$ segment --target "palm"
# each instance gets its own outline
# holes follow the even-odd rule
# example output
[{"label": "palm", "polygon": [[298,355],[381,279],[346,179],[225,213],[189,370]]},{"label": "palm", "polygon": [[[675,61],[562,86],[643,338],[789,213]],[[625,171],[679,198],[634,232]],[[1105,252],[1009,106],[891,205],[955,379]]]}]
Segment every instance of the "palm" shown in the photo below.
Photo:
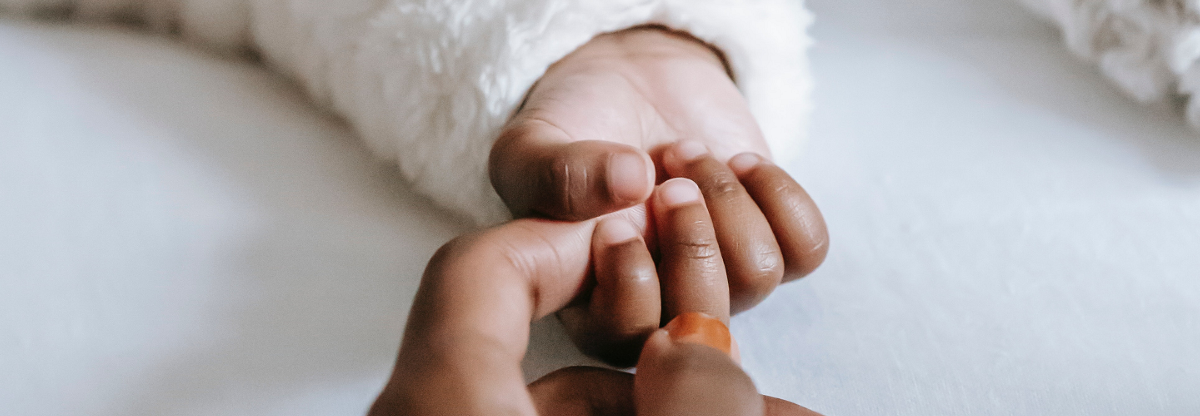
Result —
[{"label": "palm", "polygon": [[531,93],[530,98],[519,117],[544,123],[545,137],[563,141],[599,140],[623,143],[653,154],[658,147],[683,139],[701,140],[721,159],[727,159],[737,153],[752,151],[767,155],[768,149],[744,99],[715,56],[656,53],[615,60],[602,50],[570,57],[552,68]]},{"label": "palm", "polygon": [[[658,162],[662,146],[685,139],[702,141],[721,162],[740,152],[753,152],[769,157],[769,151],[746,103],[717,56],[710,49],[692,40],[652,33],[597,39],[551,67],[531,92],[524,106],[509,124],[493,152],[493,183],[517,216],[538,215],[571,220],[585,219],[633,205],[627,201],[613,201],[595,181],[602,180],[607,153],[632,152],[650,155]],[[666,179],[660,163],[654,163],[659,181]]]}]

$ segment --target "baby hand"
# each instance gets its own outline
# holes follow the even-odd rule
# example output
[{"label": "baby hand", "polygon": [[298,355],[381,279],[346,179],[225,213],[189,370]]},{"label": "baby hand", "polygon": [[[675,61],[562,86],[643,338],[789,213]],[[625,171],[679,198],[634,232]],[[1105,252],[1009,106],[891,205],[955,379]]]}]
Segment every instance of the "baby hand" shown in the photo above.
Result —
[{"label": "baby hand", "polygon": [[516,217],[539,216],[563,220],[585,220],[643,203],[655,184],[655,170],[650,155],[661,151],[661,147],[685,138],[703,141],[726,158],[747,151],[769,154],[765,142],[744,100],[727,73],[723,61],[711,48],[685,35],[660,29],[644,28],[601,35],[550,67],[529,93],[521,108],[505,127],[491,151],[489,170],[494,187]]},{"label": "baby hand", "polygon": [[[806,224],[792,224],[790,215],[782,215],[779,244],[765,217],[795,208],[794,201],[804,194],[781,170],[754,157],[734,158],[737,172],[712,159],[708,152],[671,155],[688,151],[686,144],[667,153],[668,168],[682,173],[712,179],[700,186],[685,178],[670,179],[657,188],[649,203],[658,243],[658,262],[651,256],[640,230],[624,218],[608,218],[600,221],[592,238],[594,287],[581,291],[580,298],[558,313],[572,339],[585,352],[618,366],[632,365],[636,361],[639,344],[664,320],[688,311],[702,312],[727,322],[731,312],[751,306],[767,295],[780,282],[782,259],[781,247],[811,251],[813,243]],[[736,180],[739,176],[759,176],[749,192]],[[807,251],[794,255],[803,261]]]},{"label": "baby hand", "polygon": [[[699,184],[716,229],[711,254],[724,258],[730,289],[730,307],[734,313],[748,309],[769,295],[777,284],[804,276],[824,261],[828,238],[823,218],[808,194],[783,170],[769,162],[769,152],[756,123],[720,58],[712,49],[690,37],[661,29],[643,28],[600,36],[551,67],[530,93],[524,105],[506,127],[491,152],[490,173],[494,187],[517,217],[539,216],[566,220],[583,220],[618,211],[639,225],[647,224],[644,205],[658,178],[686,177]],[[652,247],[657,242],[653,230],[646,231]],[[657,243],[661,250],[675,241],[666,240]]]}]

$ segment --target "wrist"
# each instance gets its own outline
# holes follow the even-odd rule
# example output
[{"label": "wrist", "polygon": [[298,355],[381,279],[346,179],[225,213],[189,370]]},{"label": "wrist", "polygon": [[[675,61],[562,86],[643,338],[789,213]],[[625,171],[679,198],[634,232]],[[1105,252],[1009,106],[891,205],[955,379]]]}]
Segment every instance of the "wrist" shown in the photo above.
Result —
[{"label": "wrist", "polygon": [[562,61],[577,61],[586,62],[599,59],[608,60],[621,60],[633,62],[656,60],[685,61],[691,64],[701,64],[718,68],[732,79],[731,71],[722,52],[718,49],[685,32],[674,30],[660,25],[645,25],[599,35],[578,49]]}]

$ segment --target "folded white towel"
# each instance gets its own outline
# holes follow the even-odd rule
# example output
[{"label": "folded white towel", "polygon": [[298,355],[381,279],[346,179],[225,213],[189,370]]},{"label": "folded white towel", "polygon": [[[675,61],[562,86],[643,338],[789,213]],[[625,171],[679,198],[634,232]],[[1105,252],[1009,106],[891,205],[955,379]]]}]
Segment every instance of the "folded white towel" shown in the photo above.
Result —
[{"label": "folded white towel", "polygon": [[300,82],[319,104],[327,106],[350,123],[378,155],[395,161],[414,186],[439,204],[486,224],[509,218],[506,210],[489,183],[486,164],[492,141],[534,82],[554,63],[596,35],[645,24],[658,24],[688,32],[724,51],[737,81],[777,158],[790,159],[801,146],[807,122],[811,79],[804,52],[810,42],[805,32],[811,18],[799,0],[523,0],[519,1],[407,0],[0,0],[0,5],[12,10],[62,9],[77,17],[138,19],[159,30],[178,31],[184,38],[220,50],[256,49],[268,63]]}]

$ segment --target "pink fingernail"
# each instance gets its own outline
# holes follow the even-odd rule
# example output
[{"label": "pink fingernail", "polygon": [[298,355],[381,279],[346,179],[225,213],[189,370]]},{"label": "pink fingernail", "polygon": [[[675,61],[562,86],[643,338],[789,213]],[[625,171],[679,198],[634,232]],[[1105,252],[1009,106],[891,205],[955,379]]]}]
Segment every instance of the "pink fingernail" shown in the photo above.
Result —
[{"label": "pink fingernail", "polygon": [[610,218],[600,222],[597,226],[596,232],[601,243],[608,245],[613,245],[636,239],[641,233],[633,224],[626,220],[618,218]]},{"label": "pink fingernail", "polygon": [[674,207],[694,203],[701,199],[701,193],[697,185],[693,182],[685,178],[674,178],[663,183],[659,192],[659,197],[662,203],[668,207]]},{"label": "pink fingernail", "polygon": [[674,151],[675,156],[682,161],[688,162],[693,161],[708,153],[709,152],[706,146],[697,141],[687,140],[678,143],[675,148]]},{"label": "pink fingernail", "polygon": [[764,159],[760,156],[754,153],[747,152],[739,154],[730,159],[728,164],[735,174],[741,175],[748,172],[762,162]]},{"label": "pink fingernail", "polygon": [[609,159],[607,169],[607,186],[612,196],[619,201],[639,201],[646,197],[650,185],[647,176],[646,162],[638,154],[624,153],[614,153]]}]

